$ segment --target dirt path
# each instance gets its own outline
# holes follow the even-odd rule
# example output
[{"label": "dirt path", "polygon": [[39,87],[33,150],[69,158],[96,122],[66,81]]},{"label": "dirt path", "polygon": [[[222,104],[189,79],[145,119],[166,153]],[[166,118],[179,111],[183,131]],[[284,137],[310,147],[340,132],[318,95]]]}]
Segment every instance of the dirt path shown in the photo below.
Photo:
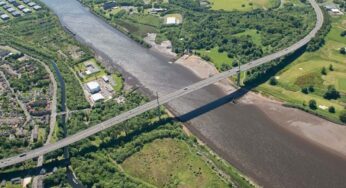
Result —
[{"label": "dirt path", "polygon": [[[283,106],[281,102],[267,98],[253,92],[249,92],[238,101],[238,102],[243,104],[254,105],[260,109],[272,120],[289,131],[309,141],[337,154],[346,158],[346,126],[342,126],[297,109],[288,108]],[[192,71],[197,76],[204,79],[218,72],[213,65],[196,56],[183,56],[175,62],[180,64]],[[236,90],[231,84],[229,80],[224,80],[215,84],[223,90],[226,95]]]}]

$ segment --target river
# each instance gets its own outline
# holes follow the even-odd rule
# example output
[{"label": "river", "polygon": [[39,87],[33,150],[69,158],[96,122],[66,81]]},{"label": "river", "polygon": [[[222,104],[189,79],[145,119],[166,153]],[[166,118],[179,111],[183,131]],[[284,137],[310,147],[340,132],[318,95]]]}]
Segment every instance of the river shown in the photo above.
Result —
[{"label": "river", "polygon": [[[346,187],[346,161],[339,157],[305,141],[301,138],[290,133],[275,123],[254,105],[238,104],[229,103],[228,99],[217,100],[224,97],[224,93],[214,86],[210,86],[169,103],[169,108],[177,114],[181,115],[188,114],[184,117],[188,122],[188,128],[217,153],[260,185],[266,187]],[[125,75],[127,82],[138,83],[148,91],[154,93],[158,91],[159,95],[164,95],[200,80],[188,70],[178,64],[169,64],[170,59],[162,55],[142,47],[92,14],[89,10],[74,0],[41,0],[57,14],[62,24],[75,34],[77,38],[103,55],[107,56],[115,66],[119,67]]]}]

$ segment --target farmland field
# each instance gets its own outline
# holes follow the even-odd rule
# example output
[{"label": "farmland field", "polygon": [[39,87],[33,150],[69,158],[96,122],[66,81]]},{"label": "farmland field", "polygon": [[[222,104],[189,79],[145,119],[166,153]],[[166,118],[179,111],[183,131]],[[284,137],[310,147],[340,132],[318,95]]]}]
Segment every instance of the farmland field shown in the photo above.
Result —
[{"label": "farmland field", "polygon": [[233,10],[247,11],[258,8],[262,8],[266,9],[271,7],[275,4],[278,3],[277,0],[210,0],[211,5],[213,10],[221,10],[221,9],[230,11]]}]

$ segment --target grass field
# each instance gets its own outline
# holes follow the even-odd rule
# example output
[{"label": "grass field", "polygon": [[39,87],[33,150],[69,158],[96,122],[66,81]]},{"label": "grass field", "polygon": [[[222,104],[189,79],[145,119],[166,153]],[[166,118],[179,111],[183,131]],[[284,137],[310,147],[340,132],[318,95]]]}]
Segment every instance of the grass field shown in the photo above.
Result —
[{"label": "grass field", "polygon": [[144,146],[143,149],[125,160],[122,166],[126,172],[132,176],[139,178],[149,183],[159,187],[224,187],[228,187],[226,183],[217,176],[197,154],[194,150],[185,143],[181,141],[173,139],[164,139],[158,140]]},{"label": "grass field", "polygon": [[223,63],[227,63],[230,64],[234,61],[232,59],[228,57],[226,52],[221,53],[219,52],[217,47],[210,50],[201,50],[197,51],[201,54],[202,58],[203,56],[207,56],[210,57],[211,61],[212,62],[213,62],[217,69],[221,69],[220,68]]},{"label": "grass field", "polygon": [[266,9],[271,7],[274,5],[273,4],[277,3],[277,0],[209,0],[211,4],[213,10],[220,10],[222,9],[228,11],[236,10],[243,11],[247,11],[258,8],[262,8]]},{"label": "grass field", "polygon": [[[326,44],[318,51],[310,53],[305,53],[294,62],[281,71],[275,76],[278,80],[278,86],[272,86],[267,83],[261,85],[256,89],[266,94],[296,105],[308,104],[309,100],[313,99],[317,101],[317,105],[327,106],[325,107],[333,106],[337,109],[335,114],[329,113],[327,109],[317,109],[317,112],[327,117],[334,119],[338,119],[338,114],[346,105],[346,56],[339,53],[339,49],[346,46],[346,37],[341,37],[340,34],[343,30],[346,30],[345,20],[346,16],[338,18],[333,18],[332,29],[326,38]],[[323,98],[323,94],[326,92],[328,85],[333,85],[341,94],[341,98],[334,100],[327,100]],[[308,94],[301,93],[301,88],[310,86],[310,85],[314,86],[315,92]],[[321,71],[324,66],[327,70],[327,75],[322,75]],[[331,64],[334,70],[332,71],[328,69]]]}]

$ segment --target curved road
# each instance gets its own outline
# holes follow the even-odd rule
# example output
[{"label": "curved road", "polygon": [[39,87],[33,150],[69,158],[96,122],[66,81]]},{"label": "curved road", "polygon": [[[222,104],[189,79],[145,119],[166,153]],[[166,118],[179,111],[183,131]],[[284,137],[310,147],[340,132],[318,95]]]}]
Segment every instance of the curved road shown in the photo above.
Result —
[{"label": "curved road", "polygon": [[[48,144],[44,146],[19,155],[4,159],[0,160],[0,168],[3,168],[12,165],[20,163],[27,160],[32,159],[50,152],[64,147],[79,141],[95,134],[108,128],[145,112],[152,109],[156,108],[158,105],[157,100],[153,100],[143,105],[96,125],[60,140],[57,142],[52,144]],[[293,52],[297,50],[307,44],[317,33],[323,24],[323,15],[322,11],[318,5],[314,0],[309,0],[316,14],[316,24],[313,30],[305,37],[293,45],[280,51],[275,53],[250,62],[241,66],[239,71],[245,71],[269,62],[284,56]],[[198,82],[187,87],[181,89],[159,98],[159,105],[165,104],[173,100],[207,86],[231,76],[237,74],[240,68],[235,68],[230,70],[213,76],[207,79]]]}]

